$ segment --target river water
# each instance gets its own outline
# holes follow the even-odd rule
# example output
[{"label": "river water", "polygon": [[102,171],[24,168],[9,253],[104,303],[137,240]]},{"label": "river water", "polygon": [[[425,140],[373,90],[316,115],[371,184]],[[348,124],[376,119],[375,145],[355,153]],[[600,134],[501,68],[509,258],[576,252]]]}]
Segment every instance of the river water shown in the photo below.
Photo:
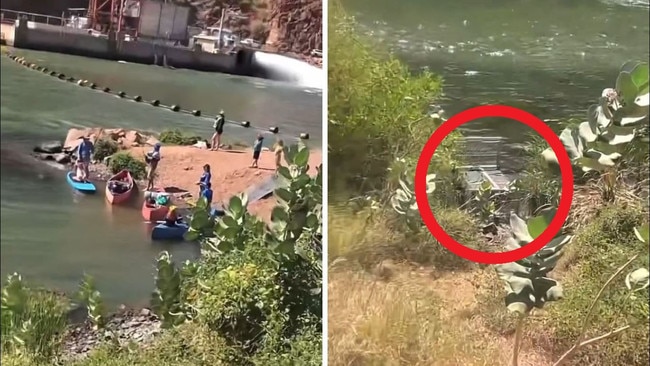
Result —
[{"label": "river water", "polygon": [[[62,140],[70,127],[97,126],[133,128],[158,132],[167,128],[176,128],[210,137],[213,121],[129,101],[68,83],[18,65],[5,57],[1,57],[1,141],[3,149],[1,183],[1,271],[3,276],[16,271],[24,275],[28,280],[72,292],[85,271],[94,276],[108,303],[138,303],[147,299],[153,285],[153,266],[156,255],[162,250],[169,250],[178,261],[197,257],[198,251],[195,246],[185,243],[166,245],[151,242],[140,214],[140,207],[110,207],[101,194],[91,197],[81,197],[74,194],[66,184],[63,172],[46,166],[31,167],[32,160],[26,160],[24,169],[14,164],[19,158],[8,157],[7,151],[29,152],[34,145],[44,140]],[[223,108],[229,120],[250,120],[252,125],[264,129],[278,125],[284,138],[289,141],[303,132],[311,134],[309,145],[321,147],[321,91],[266,80],[184,70],[170,70],[159,67],[111,62],[65,55],[19,50],[18,54],[24,55],[30,61],[76,78],[81,78],[149,100],[156,99],[167,105],[177,104],[186,109],[201,109],[204,115],[213,116]],[[224,137],[233,142],[252,143],[258,130],[227,124]]]},{"label": "river water", "polygon": [[[428,69],[443,76],[445,96],[440,102],[449,116],[471,107],[488,103],[500,103],[522,108],[545,120],[585,117],[587,107],[597,99],[605,87],[613,87],[620,65],[629,60],[647,61],[649,56],[648,0],[576,0],[572,1],[558,0],[535,1],[531,0],[440,0],[436,1],[418,0],[401,1],[383,0],[343,0],[348,13],[356,17],[363,32],[394,52],[415,71]],[[466,125],[469,134],[507,137],[510,156],[514,156],[515,148],[526,139],[529,128],[515,122],[501,119],[481,119]]]}]

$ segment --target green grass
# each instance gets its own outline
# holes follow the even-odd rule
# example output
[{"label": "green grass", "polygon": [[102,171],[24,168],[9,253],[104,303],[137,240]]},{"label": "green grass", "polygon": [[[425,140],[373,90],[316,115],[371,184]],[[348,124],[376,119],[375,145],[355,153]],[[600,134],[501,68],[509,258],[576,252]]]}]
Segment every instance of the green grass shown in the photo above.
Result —
[{"label": "green grass", "polygon": [[38,359],[46,359],[56,354],[60,351],[63,334],[67,324],[67,312],[69,308],[69,302],[60,296],[43,290],[32,290],[26,289],[19,295],[13,295],[5,291],[7,287],[3,286],[3,304],[1,328],[2,332],[2,354],[19,352]]},{"label": "green grass", "polygon": [[[69,360],[65,365],[76,366],[172,366],[269,365],[289,366],[298,364],[311,366],[321,364],[321,350],[320,335],[312,332],[308,332],[295,338],[290,351],[286,353],[279,354],[275,352],[262,352],[249,360],[238,348],[231,345],[217,334],[206,327],[193,323],[186,323],[168,331],[146,348],[141,348],[136,345],[126,346],[119,348],[109,344],[104,345],[91,352],[87,358],[74,362]],[[44,366],[52,364],[32,357],[13,354],[3,354],[2,365],[21,366]]]},{"label": "green grass", "polygon": [[[408,262],[423,266],[433,266],[438,269],[451,270],[472,268],[473,264],[450,252],[436,240],[432,236],[424,227],[420,234],[414,235],[403,233],[396,222],[396,217],[390,212],[382,212],[372,213],[368,209],[355,214],[343,205],[334,203],[328,207],[330,215],[328,245],[330,261],[341,256],[359,263],[362,267],[369,268],[385,260],[389,260],[397,262]],[[449,208],[434,208],[434,212],[439,223],[452,237],[461,243],[474,247],[480,247],[484,240],[477,230],[479,226],[474,219],[464,212]]]},{"label": "green grass", "polygon": [[[606,291],[603,298],[598,304],[591,322],[588,326],[587,337],[599,336],[627,323],[633,326],[619,335],[583,348],[570,360],[569,365],[648,365],[648,290],[636,294],[636,298],[629,298],[630,293],[624,285],[624,275],[635,268],[648,266],[647,245],[636,239],[632,229],[642,224],[648,217],[641,209],[624,205],[614,205],[602,209],[590,223],[578,232],[555,271],[554,277],[559,278],[564,289],[565,299],[547,304],[543,312],[534,313],[525,329],[525,338],[557,358],[571,347],[579,335],[587,310],[601,288],[616,270],[635,255],[642,254],[635,264],[612,284]],[[503,304],[503,288],[494,275],[493,281],[488,281],[479,299],[486,307],[481,314],[491,330],[498,334],[507,335],[514,331],[514,318],[506,313]]]}]

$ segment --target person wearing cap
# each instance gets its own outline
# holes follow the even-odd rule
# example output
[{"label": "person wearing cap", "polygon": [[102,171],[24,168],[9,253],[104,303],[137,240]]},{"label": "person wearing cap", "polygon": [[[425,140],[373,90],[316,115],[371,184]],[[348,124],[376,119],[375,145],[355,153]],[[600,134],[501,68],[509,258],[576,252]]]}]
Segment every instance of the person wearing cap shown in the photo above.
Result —
[{"label": "person wearing cap", "polygon": [[161,149],[161,145],[158,141],[154,146],[152,151],[148,152],[145,156],[145,161],[147,164],[147,178],[148,182],[146,190],[154,190],[154,185],[155,173],[157,169],[158,164],[161,158],[160,149]]},{"label": "person wearing cap", "polygon": [[220,139],[223,132],[224,127],[226,119],[225,120],[225,115],[223,110],[221,110],[218,115],[213,125],[215,131],[213,134],[211,144],[211,151],[218,151],[220,144]]},{"label": "person wearing cap", "polygon": [[83,164],[84,178],[86,180],[90,177],[89,170],[89,165],[91,161],[92,156],[94,152],[94,146],[87,135],[82,136],[82,141],[79,145],[77,150],[78,158],[81,162]]}]

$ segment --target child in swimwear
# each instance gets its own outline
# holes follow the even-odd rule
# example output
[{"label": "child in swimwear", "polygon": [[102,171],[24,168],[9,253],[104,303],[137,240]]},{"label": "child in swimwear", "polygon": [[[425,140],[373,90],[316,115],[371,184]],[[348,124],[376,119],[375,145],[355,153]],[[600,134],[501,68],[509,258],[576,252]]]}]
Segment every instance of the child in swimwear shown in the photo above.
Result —
[{"label": "child in swimwear", "polygon": [[74,166],[75,170],[75,180],[79,181],[80,182],[84,182],[88,179],[87,178],[85,171],[85,167],[84,163],[81,159],[77,159]]}]

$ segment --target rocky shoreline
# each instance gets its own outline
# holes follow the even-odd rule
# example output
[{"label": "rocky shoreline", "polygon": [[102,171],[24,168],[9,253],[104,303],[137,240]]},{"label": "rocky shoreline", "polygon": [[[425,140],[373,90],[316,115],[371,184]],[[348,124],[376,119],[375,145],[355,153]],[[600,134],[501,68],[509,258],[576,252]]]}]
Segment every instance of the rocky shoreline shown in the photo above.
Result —
[{"label": "rocky shoreline", "polygon": [[[104,327],[97,329],[87,317],[85,308],[76,308],[71,313],[83,313],[83,320],[74,322],[68,327],[63,340],[63,352],[58,364],[63,365],[70,361],[83,359],[90,353],[102,345],[108,344],[123,347],[133,344],[144,347],[151,343],[162,331],[160,319],[149,308],[129,309],[125,305],[121,305],[118,311],[108,316]],[[68,317],[78,317],[78,314],[74,314]]]}]

